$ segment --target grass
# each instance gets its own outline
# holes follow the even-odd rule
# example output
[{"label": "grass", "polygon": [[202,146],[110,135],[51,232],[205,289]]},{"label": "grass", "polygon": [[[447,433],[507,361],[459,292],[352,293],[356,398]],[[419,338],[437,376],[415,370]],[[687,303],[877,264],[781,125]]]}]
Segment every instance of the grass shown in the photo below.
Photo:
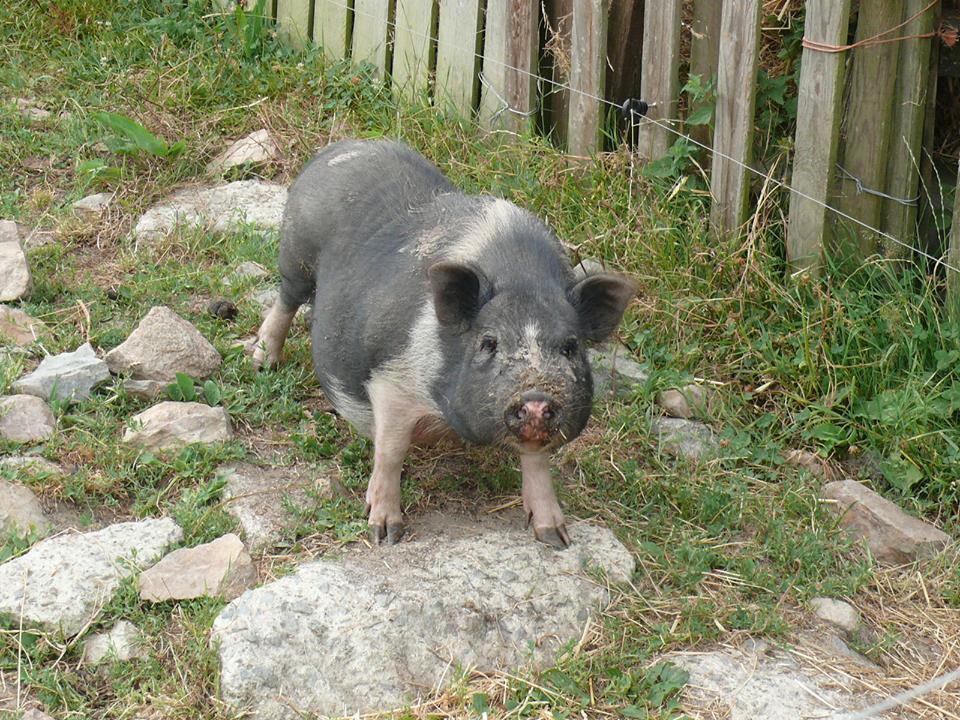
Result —
[{"label": "grass", "polygon": [[[283,158],[261,173],[275,182],[289,182],[316,147],[343,136],[397,136],[421,150],[466,190],[504,195],[548,220],[579,257],[598,258],[637,277],[642,289],[622,328],[621,341],[651,377],[626,397],[599,402],[586,435],[559,453],[562,501],[571,515],[595,518],[612,528],[635,555],[638,573],[582,644],[543,673],[481,675],[465,669],[447,692],[399,717],[506,715],[517,717],[678,717],[683,674],[658,660],[661,653],[764,637],[789,644],[806,621],[802,603],[817,595],[850,598],[862,609],[869,632],[857,645],[885,671],[862,682],[898,688],[957,662],[949,637],[956,632],[960,576],[951,554],[903,572],[878,568],[841,534],[816,500],[821,481],[783,461],[783,451],[801,447],[956,534],[960,489],[960,326],[943,318],[936,281],[900,264],[874,260],[853,271],[831,266],[822,282],[784,281],[782,196],[756,208],[762,223],[740,237],[717,241],[706,228],[707,197],[672,180],[642,178],[622,150],[574,165],[542,138],[482,137],[471,124],[417,105],[398,104],[368,72],[281,48],[269,31],[251,32],[196,1],[13,0],[0,9],[0,216],[58,231],[57,242],[28,252],[36,287],[19,306],[52,328],[44,345],[0,359],[0,393],[46,352],[73,350],[86,339],[105,351],[120,343],[150,306],[164,303],[194,323],[225,357],[215,385],[239,432],[236,441],[164,457],[140,454],[118,442],[128,419],[151,404],[108,386],[81,403],[56,406],[60,432],[36,449],[2,443],[0,455],[32,450],[73,470],[64,476],[26,478],[46,503],[62,505],[88,526],[134,517],[170,515],[183,525],[188,546],[235,528],[220,506],[219,464],[245,458],[278,463],[329,463],[337,469],[349,497],[303,507],[289,536],[261,563],[270,576],[287,572],[295,563],[361,536],[370,444],[326,411],[311,372],[309,344],[302,326],[294,331],[279,372],[254,374],[233,342],[256,331],[261,311],[244,299],[249,284],[226,289],[219,281],[245,259],[275,268],[277,235],[247,228],[220,237],[187,230],[153,246],[134,246],[127,234],[141,211],[182,184],[201,181],[205,164],[231,139],[267,126],[281,147]],[[229,718],[217,697],[217,663],[206,634],[222,602],[213,600],[144,606],[129,582],[116,594],[93,629],[103,629],[124,616],[145,630],[151,659],[90,668],[80,665],[81,646],[18,630],[14,621],[0,622],[0,670],[6,682],[18,672],[25,690],[57,717],[123,718],[138,714],[176,718]],[[408,467],[403,501],[411,517],[453,501],[492,505],[517,494],[520,479],[508,456],[474,449],[443,459],[424,451]],[[699,465],[663,456],[650,432],[657,392],[697,377],[720,383],[709,421],[721,436],[722,454]],[[100,222],[73,218],[70,203],[95,190],[115,193],[111,210]],[[141,149],[119,148],[102,112],[131,118],[161,145],[123,123]],[[235,300],[241,314],[228,323],[202,310],[214,296]],[[28,122],[10,102],[28,96],[53,113],[46,121]],[[11,539],[0,545],[0,559],[25,551],[28,544]],[[917,653],[922,643],[935,645],[933,660]]]}]

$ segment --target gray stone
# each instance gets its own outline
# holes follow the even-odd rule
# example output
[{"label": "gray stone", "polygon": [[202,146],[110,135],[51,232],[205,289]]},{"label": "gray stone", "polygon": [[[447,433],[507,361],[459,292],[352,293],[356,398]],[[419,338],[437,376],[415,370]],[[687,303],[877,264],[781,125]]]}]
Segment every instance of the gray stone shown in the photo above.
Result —
[{"label": "gray stone", "polygon": [[265,468],[244,463],[238,463],[219,467],[217,473],[226,480],[223,492],[223,504],[225,511],[238,519],[246,542],[253,551],[274,545],[295,520],[288,511],[289,504],[296,506],[306,505],[311,497],[319,499],[330,499],[343,493],[338,481],[330,477],[330,470],[323,468],[287,467]]},{"label": "gray stone", "polygon": [[151,568],[140,575],[138,582],[141,599],[156,602],[212,596],[221,596],[228,600],[235,598],[257,582],[257,571],[239,536],[229,533],[211,542],[188,548],[181,548],[169,554]]},{"label": "gray stone", "polygon": [[208,164],[206,170],[207,176],[217,176],[233,168],[241,166],[259,166],[264,165],[279,157],[280,151],[267,129],[261,129],[233,143],[223,152]]},{"label": "gray stone", "polygon": [[127,661],[145,656],[143,637],[139,629],[132,622],[121,620],[107,632],[94,634],[85,640],[84,645],[83,661],[91,665],[112,659]]},{"label": "gray stone", "polygon": [[205,444],[230,440],[233,436],[229,415],[223,407],[212,407],[201,403],[164,401],[132,417],[132,427],[125,431],[122,440],[149,450],[156,450],[176,448],[195,443]]},{"label": "gray stone", "polygon": [[810,600],[810,608],[818,618],[839,628],[851,634],[857,630],[860,624],[859,612],[850,604],[841,600],[824,597],[817,597]]},{"label": "gray stone", "polygon": [[191,324],[165,306],[154,306],[125,341],[106,354],[105,360],[111,371],[117,374],[126,374],[135,379],[174,382],[178,371],[197,379],[205,379],[214,373],[222,362],[221,356],[209,341]]},{"label": "gray stone", "polygon": [[599,261],[589,258],[583,258],[573,266],[574,273],[580,278],[605,272],[605,266]]},{"label": "gray stone", "polygon": [[699,422],[684,419],[663,417],[655,419],[651,424],[651,432],[658,437],[662,451],[672,456],[695,460],[709,458],[717,453],[719,446],[712,430],[707,426]]},{"label": "gray stone", "polygon": [[834,472],[826,462],[815,453],[809,451],[797,449],[790,449],[783,453],[784,464],[805,469],[810,472],[813,476],[822,479],[831,479],[835,476]]},{"label": "gray stone", "polygon": [[703,419],[708,415],[709,390],[702,385],[690,384],[682,388],[673,388],[659,392],[656,399],[658,405],[671,417],[683,419]]},{"label": "gray stone", "polygon": [[40,398],[28,395],[16,395],[12,396],[0,396],[0,437],[16,442],[35,442],[45,440],[52,435],[56,427],[56,421],[48,405]]},{"label": "gray stone", "polygon": [[259,280],[268,278],[272,275],[268,270],[258,263],[251,261],[244,261],[237,266],[234,270],[223,278],[223,282],[226,286],[231,287],[249,279]]},{"label": "gray stone", "polygon": [[270,287],[262,288],[249,295],[249,299],[260,307],[266,314],[279,297],[279,288],[272,286]]},{"label": "gray stone", "polygon": [[87,343],[73,352],[45,357],[35,371],[14,382],[13,387],[16,392],[33,395],[45,399],[71,399],[75,400],[89,398],[94,387],[110,378],[110,372],[106,363],[98,357],[91,344]]},{"label": "gray stone", "polygon": [[0,470],[9,470],[39,478],[62,476],[64,473],[60,466],[39,456],[31,455],[13,456],[0,458]]},{"label": "gray stone", "polygon": [[690,675],[683,697],[684,709],[715,712],[722,709],[724,717],[730,720],[796,720],[800,718],[827,718],[840,717],[837,713],[861,708],[874,702],[848,674],[826,675],[817,668],[803,666],[792,656],[784,651],[772,650],[759,654],[743,649],[725,648],[710,651],[669,653],[662,658],[684,668]]},{"label": "gray stone", "polygon": [[246,593],[230,604],[214,622],[212,637],[219,644],[222,698],[235,710],[248,709],[257,720],[298,717],[297,712],[342,715],[395,708],[450,682],[456,666],[486,671],[549,666],[562,646],[580,638],[589,616],[610,601],[606,586],[584,576],[585,565],[597,565],[615,582],[625,582],[633,573],[634,559],[608,530],[581,522],[567,525],[574,544],[563,552],[534,541],[518,516],[461,519],[448,514],[419,517],[415,539],[388,547],[349,549],[340,560],[325,559],[301,565],[294,574]]},{"label": "gray stone", "polygon": [[40,122],[47,119],[52,115],[49,111],[39,106],[35,101],[25,98],[17,98],[15,102],[22,118],[30,122]]},{"label": "gray stone", "polygon": [[0,341],[7,340],[19,346],[25,346],[34,342],[47,333],[46,325],[41,321],[33,318],[21,310],[4,305],[0,305]]},{"label": "gray stone", "polygon": [[30,290],[32,283],[28,262],[19,241],[19,235],[15,221],[0,220],[0,302],[5,302],[17,300],[26,295]]},{"label": "gray stone", "polygon": [[936,555],[951,542],[951,537],[931,524],[909,515],[895,504],[855,480],[843,480],[828,483],[822,487],[822,497],[833,502],[826,504],[831,513],[840,516],[840,524],[852,537],[864,539],[873,555],[881,562],[889,564],[901,564]]},{"label": "gray stone", "polygon": [[95,219],[101,216],[113,200],[114,194],[107,192],[89,195],[73,203],[72,207],[75,213],[89,219]]},{"label": "gray stone", "polygon": [[10,483],[0,479],[0,534],[15,533],[21,537],[27,537],[32,531],[41,535],[47,534],[50,529],[50,524],[42,509],[38,500],[30,489],[22,485]]},{"label": "gray stone", "polygon": [[138,398],[151,400],[156,398],[163,394],[170,383],[166,381],[125,379],[123,385],[126,392],[130,395]]},{"label": "gray stone", "polygon": [[29,708],[23,714],[21,720],[54,720],[50,715],[36,708]]},{"label": "gray stone", "polygon": [[646,383],[649,376],[638,363],[630,359],[628,352],[624,348],[606,346],[602,348],[596,348],[588,350],[588,358],[593,375],[596,396],[606,395],[621,396],[629,395],[639,385]]},{"label": "gray stone", "polygon": [[39,542],[25,554],[0,565],[0,612],[21,616],[26,623],[36,623],[49,630],[61,630],[67,638],[78,634],[96,617],[105,603],[109,601],[122,580],[155,562],[170,545],[182,540],[182,531],[172,519],[166,518],[114,524],[95,532],[59,535]]},{"label": "gray stone", "polygon": [[137,222],[132,233],[136,239],[149,241],[156,240],[166,236],[179,227],[199,227],[215,232],[226,232],[247,223],[262,228],[279,228],[288,192],[285,187],[255,180],[244,180],[212,188],[190,188],[179,191],[170,198],[148,210]]}]

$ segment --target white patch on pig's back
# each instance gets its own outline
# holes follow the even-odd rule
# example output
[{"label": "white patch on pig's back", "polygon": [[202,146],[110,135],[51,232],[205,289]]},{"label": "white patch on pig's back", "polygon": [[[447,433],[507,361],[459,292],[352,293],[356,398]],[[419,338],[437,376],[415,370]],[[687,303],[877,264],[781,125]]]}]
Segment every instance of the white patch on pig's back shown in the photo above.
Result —
[{"label": "white patch on pig's back", "polygon": [[522,217],[524,211],[512,203],[503,199],[491,198],[483,206],[480,215],[472,220],[461,235],[443,254],[445,260],[457,262],[476,262],[485,252],[502,234],[509,225]]},{"label": "white patch on pig's back", "polygon": [[362,154],[360,150],[352,150],[336,155],[327,161],[327,166],[336,166],[349,161],[358,157]]}]

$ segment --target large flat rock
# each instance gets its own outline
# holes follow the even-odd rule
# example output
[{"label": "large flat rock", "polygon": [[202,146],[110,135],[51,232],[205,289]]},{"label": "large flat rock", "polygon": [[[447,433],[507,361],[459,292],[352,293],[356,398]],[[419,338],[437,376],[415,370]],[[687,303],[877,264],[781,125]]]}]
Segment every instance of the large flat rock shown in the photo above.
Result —
[{"label": "large flat rock", "polygon": [[245,223],[264,228],[278,228],[281,222],[287,195],[286,187],[256,180],[244,180],[209,188],[197,187],[180,190],[168,199],[149,209],[136,223],[133,232],[135,239],[154,240],[164,237],[179,227],[200,227],[215,232],[225,232],[236,228]]},{"label": "large flat rock", "polygon": [[128,375],[135,379],[174,382],[179,371],[196,379],[205,379],[214,373],[222,362],[222,358],[210,342],[190,323],[165,306],[154,306],[143,318],[126,340],[107,354],[105,360],[111,372]]},{"label": "large flat rock", "polygon": [[26,346],[41,338],[47,331],[46,325],[41,321],[31,317],[20,309],[0,304],[0,340],[9,341],[20,346]]},{"label": "large flat rock", "polygon": [[44,440],[51,437],[56,427],[56,421],[48,405],[40,398],[27,395],[16,395],[12,396],[0,396],[0,437],[15,442],[35,442]]},{"label": "large flat rock", "polygon": [[223,407],[214,407],[194,402],[164,401],[132,417],[132,426],[125,431],[122,441],[136,445],[148,450],[155,450],[177,448],[196,443],[206,444],[225,441],[234,437],[229,415]]},{"label": "large flat rock", "polygon": [[417,518],[417,538],[392,547],[354,548],[339,560],[321,560],[301,566],[294,574],[240,596],[214,622],[213,639],[219,642],[222,696],[236,710],[247,709],[259,720],[301,717],[292,708],[312,713],[341,715],[391,708],[409,703],[450,681],[453,665],[491,670],[549,666],[562,644],[579,639],[589,616],[610,601],[606,586],[585,574],[586,565],[601,567],[613,582],[627,581],[634,569],[633,558],[608,530],[582,522],[568,525],[573,545],[562,552],[533,540],[519,517],[474,519],[439,515]]},{"label": "large flat rock", "polygon": [[13,387],[16,392],[33,395],[45,399],[57,398],[75,400],[89,398],[94,387],[110,378],[110,372],[106,363],[98,357],[90,344],[86,343],[75,351],[45,357],[35,371],[15,381]]},{"label": "large flat rock", "polygon": [[109,601],[122,580],[151,565],[165,553],[168,547],[182,539],[182,530],[172,519],[166,518],[114,524],[95,532],[59,535],[39,542],[26,554],[0,565],[0,612],[22,617],[26,623],[38,624],[51,631],[62,631],[67,638],[76,635],[95,618],[104,604]]}]

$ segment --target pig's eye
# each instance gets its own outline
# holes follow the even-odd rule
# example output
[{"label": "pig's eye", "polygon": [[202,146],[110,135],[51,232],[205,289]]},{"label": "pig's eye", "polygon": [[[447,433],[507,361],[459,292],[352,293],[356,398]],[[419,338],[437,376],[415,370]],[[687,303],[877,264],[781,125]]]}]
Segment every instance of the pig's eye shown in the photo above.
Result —
[{"label": "pig's eye", "polygon": [[497,347],[497,338],[487,335],[482,338],[480,345],[480,349],[492,355],[496,353]]},{"label": "pig's eye", "polygon": [[572,338],[565,341],[561,347],[560,352],[564,357],[569,358],[573,357],[578,352],[579,346],[577,339]]}]

